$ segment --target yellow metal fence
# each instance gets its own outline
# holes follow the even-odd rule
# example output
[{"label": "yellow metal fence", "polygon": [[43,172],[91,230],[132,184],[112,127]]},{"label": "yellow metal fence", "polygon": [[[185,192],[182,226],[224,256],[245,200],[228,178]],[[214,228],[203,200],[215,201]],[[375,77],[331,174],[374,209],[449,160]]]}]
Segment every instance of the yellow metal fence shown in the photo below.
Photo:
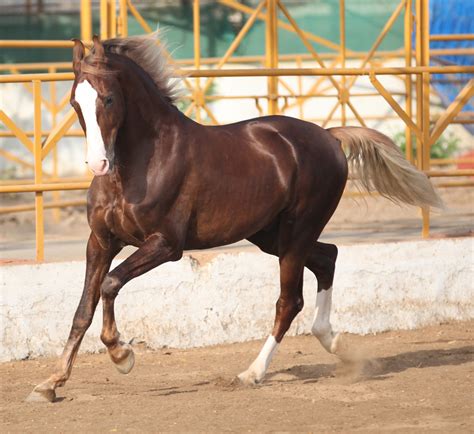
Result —
[{"label": "yellow metal fence", "polygon": [[[190,103],[185,113],[213,124],[219,123],[209,104],[217,99],[236,98],[253,100],[260,114],[265,114],[260,101],[267,101],[267,114],[278,114],[297,107],[301,118],[306,118],[304,108],[309,98],[332,97],[336,102],[325,119],[318,120],[322,126],[335,121],[343,125],[350,121],[365,126],[368,119],[360,114],[351,97],[383,97],[398,118],[406,125],[407,156],[431,177],[466,177],[474,175],[474,170],[444,169],[431,170],[430,148],[451,122],[473,122],[472,116],[458,117],[459,112],[474,94],[474,80],[471,79],[448,108],[435,119],[430,114],[430,74],[474,73],[474,66],[430,66],[430,55],[437,54],[460,54],[460,50],[430,50],[429,40],[474,39],[474,35],[429,35],[429,2],[424,0],[401,0],[367,53],[352,52],[345,47],[345,0],[340,0],[340,45],[312,33],[302,30],[290,14],[282,0],[261,0],[254,9],[232,0],[217,0],[221,4],[244,13],[249,17],[221,59],[200,58],[200,1],[193,0],[194,59],[177,62],[185,76],[184,83],[190,94]],[[33,164],[1,148],[0,156],[32,169],[35,179],[0,183],[0,193],[35,192],[35,204],[0,209],[0,213],[35,209],[36,218],[36,260],[44,260],[44,208],[76,205],[77,201],[60,201],[56,195],[52,204],[44,204],[43,192],[88,189],[90,176],[71,179],[60,178],[57,173],[56,146],[62,137],[83,135],[78,127],[71,129],[76,121],[76,114],[71,108],[58,120],[59,116],[68,105],[69,92],[58,99],[56,86],[58,82],[73,80],[70,65],[63,63],[43,64],[18,64],[0,65],[0,71],[10,72],[0,76],[0,83],[20,83],[32,93],[34,110],[34,127],[32,131],[24,131],[1,109],[0,120],[8,130],[0,132],[0,137],[15,137],[33,154]],[[151,29],[130,0],[100,0],[101,38],[127,34],[127,16],[132,15],[148,33]],[[241,95],[232,97],[223,95],[207,95],[215,77],[267,77],[267,91],[265,95]],[[233,57],[237,48],[256,20],[265,21],[265,56]],[[404,14],[405,34],[405,49],[383,53],[378,48],[398,17]],[[289,31],[298,35],[309,53],[283,56],[278,53],[279,30]],[[72,47],[71,41],[0,41],[0,47]],[[81,0],[81,36],[86,42],[91,40],[91,0]],[[386,75],[397,77],[403,82],[405,91],[395,94],[387,90],[379,79]],[[369,76],[374,92],[355,92],[353,87],[360,76]],[[52,115],[53,127],[49,130],[42,129],[41,108],[47,109]],[[305,75],[317,78],[308,91],[303,91],[301,80]],[[423,237],[429,235],[429,210],[423,210]],[[44,159],[53,153],[53,173],[47,173],[43,167]],[[232,62],[257,64],[257,67],[224,69]],[[381,66],[386,60],[403,59],[404,67]],[[313,46],[313,41],[332,49],[331,53],[318,53]],[[446,186],[464,186],[473,184],[470,179],[442,184]],[[49,83],[49,99],[43,95],[41,83]],[[317,68],[301,67],[308,60],[317,63]],[[458,163],[458,160],[434,161],[437,165]],[[356,68],[345,66],[348,60],[361,62]],[[287,82],[286,77],[297,77],[296,88]],[[416,44],[412,47],[412,28],[416,29]],[[293,63],[295,67],[279,67],[280,62]],[[474,53],[474,49],[462,49],[463,54]],[[412,151],[415,140],[417,145],[414,161]],[[403,97],[404,107],[396,100],[397,96]],[[33,70],[45,70],[45,73],[28,73]],[[339,109],[340,118],[333,117]]]}]

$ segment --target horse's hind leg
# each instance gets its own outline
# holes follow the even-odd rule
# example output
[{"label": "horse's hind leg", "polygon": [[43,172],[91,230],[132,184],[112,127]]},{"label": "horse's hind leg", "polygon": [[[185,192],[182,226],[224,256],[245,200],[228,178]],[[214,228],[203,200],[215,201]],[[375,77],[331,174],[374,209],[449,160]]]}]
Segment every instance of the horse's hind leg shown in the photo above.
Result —
[{"label": "horse's hind leg", "polygon": [[56,388],[64,385],[70,376],[75,358],[82,340],[87,330],[92,322],[93,317],[100,295],[100,286],[110,266],[113,258],[121,248],[110,245],[110,249],[103,249],[98,242],[94,234],[91,234],[87,247],[87,257],[86,274],[83,293],[78,307],[74,316],[73,322],[69,336],[61,357],[56,368],[56,372],[45,381],[37,386],[27,399],[31,401],[54,401]]},{"label": "horse's hind leg", "polygon": [[294,279],[291,286],[290,294],[283,295],[283,291],[278,300],[276,306],[276,315],[275,322],[272,334],[268,337],[265,343],[257,357],[247,370],[237,376],[243,384],[250,385],[254,385],[262,381],[276,350],[284,335],[290,326],[292,321],[297,314],[303,307],[303,299],[302,292],[303,280],[301,271],[299,277]]},{"label": "horse's hind leg", "polygon": [[338,342],[339,334],[334,333],[330,321],[330,314],[332,303],[332,289],[336,260],[338,251],[335,245],[317,242],[307,260],[306,265],[316,276],[318,283],[318,289],[315,314],[311,332],[315,335],[326,350],[331,353],[337,353]]},{"label": "horse's hind leg", "polygon": [[[312,245],[310,253],[306,259],[305,266],[315,274],[318,281],[318,290],[315,315],[312,330],[313,334],[318,338],[326,350],[334,354],[337,350],[338,335],[333,332],[330,322],[330,315],[332,296],[332,287],[338,250],[335,245],[318,242]],[[239,379],[246,384],[254,384],[262,380],[278,345],[276,338],[273,333],[268,338],[258,356],[248,369],[239,375]],[[279,251],[277,230],[262,231],[250,237],[249,241],[259,247],[263,252],[277,256]],[[301,294],[301,308],[303,303],[302,292],[303,280],[302,274],[295,294]]]},{"label": "horse's hind leg", "polygon": [[299,235],[297,240],[290,239],[289,232],[293,232],[293,227],[280,229],[278,248],[280,253],[280,284],[281,290],[279,298],[276,304],[276,313],[274,327],[272,333],[268,338],[257,358],[255,360],[245,372],[241,373],[238,377],[242,383],[249,385],[259,383],[263,379],[270,362],[278,346],[291,324],[293,320],[303,307],[303,296],[302,292],[303,282],[303,270],[309,248],[307,245],[307,236]]}]

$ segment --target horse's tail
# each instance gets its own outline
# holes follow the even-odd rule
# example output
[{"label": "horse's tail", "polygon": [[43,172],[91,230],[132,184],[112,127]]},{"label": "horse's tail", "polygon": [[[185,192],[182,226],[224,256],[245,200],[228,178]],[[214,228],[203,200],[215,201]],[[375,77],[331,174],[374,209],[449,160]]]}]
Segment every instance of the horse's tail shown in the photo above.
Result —
[{"label": "horse's tail", "polygon": [[391,139],[383,134],[373,129],[358,127],[336,127],[327,129],[331,134],[341,142],[343,147],[348,151],[348,160],[350,172],[357,184],[368,192],[377,191],[383,196],[395,202],[424,207],[431,206],[442,208],[443,202],[424,173],[418,170],[409,162],[405,158],[403,154]]}]

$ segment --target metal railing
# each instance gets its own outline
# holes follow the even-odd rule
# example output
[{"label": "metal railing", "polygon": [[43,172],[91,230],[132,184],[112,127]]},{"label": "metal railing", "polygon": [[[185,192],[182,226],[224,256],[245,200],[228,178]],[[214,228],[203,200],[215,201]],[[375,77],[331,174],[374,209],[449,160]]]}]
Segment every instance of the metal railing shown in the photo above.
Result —
[{"label": "metal railing", "polygon": [[[344,125],[350,120],[365,126],[367,117],[361,115],[351,100],[354,96],[382,97],[406,126],[407,156],[431,177],[465,177],[474,175],[474,170],[444,169],[431,170],[431,164],[439,164],[430,158],[430,148],[449,124],[455,121],[461,109],[474,94],[474,80],[470,80],[447,109],[434,120],[430,115],[430,74],[474,73],[474,66],[430,66],[430,40],[474,39],[474,35],[429,35],[429,1],[419,0],[401,0],[367,54],[349,51],[345,45],[345,0],[340,0],[340,45],[300,29],[282,0],[262,0],[254,9],[232,0],[218,0],[222,4],[248,15],[248,19],[221,59],[200,58],[200,0],[193,0],[194,59],[176,62],[180,68],[195,68],[183,70],[185,86],[190,90],[189,105],[185,112],[202,122],[205,116],[210,124],[220,123],[208,103],[219,99],[241,98],[254,100],[259,113],[264,114],[260,101],[267,101],[267,114],[281,113],[296,107],[303,119],[305,103],[312,98],[329,97],[337,100],[325,119],[320,120],[323,127],[335,119],[336,111],[341,111],[337,121]],[[15,137],[33,154],[33,164],[0,148],[0,156],[32,169],[34,179],[0,184],[0,193],[34,192],[36,221],[36,260],[44,260],[44,209],[75,205],[84,201],[60,201],[57,195],[52,203],[44,204],[43,192],[88,189],[90,176],[68,181],[59,177],[54,163],[52,173],[44,172],[43,161],[48,155],[55,152],[57,143],[62,137],[83,135],[79,128],[71,129],[76,121],[75,112],[71,109],[58,121],[57,116],[66,107],[69,97],[67,92],[59,101],[56,94],[56,83],[74,79],[72,72],[57,72],[70,69],[66,63],[1,65],[0,70],[12,73],[0,76],[0,83],[21,83],[33,94],[34,126],[32,131],[21,130],[7,114],[0,110],[0,120],[9,130],[0,132],[0,137]],[[130,13],[148,33],[151,29],[130,0],[101,0],[101,38],[127,34],[127,18]],[[265,95],[243,95],[237,96],[207,95],[215,77],[267,77],[267,91]],[[264,56],[232,57],[237,47],[257,20],[264,20],[266,28]],[[396,20],[404,12],[404,50],[380,52],[378,48]],[[278,29],[294,32],[309,52],[304,55],[278,55]],[[0,47],[72,47],[71,41],[0,41]],[[87,42],[92,38],[90,0],[81,0],[81,36]],[[403,82],[405,91],[394,95],[380,82],[379,77],[387,75],[397,77]],[[362,76],[368,76],[375,92],[354,92],[355,81]],[[53,127],[47,131],[42,128],[41,107],[48,109],[53,118]],[[259,64],[263,66],[250,69],[222,69],[231,62]],[[394,58],[404,58],[405,67],[378,66],[383,62]],[[303,92],[301,82],[303,75],[317,78],[308,91]],[[474,185],[471,179],[443,182],[442,186],[459,186]],[[429,235],[429,210],[423,210],[423,237]],[[313,46],[313,41],[332,49],[332,53],[318,53]],[[50,83],[50,99],[45,98],[42,92],[41,83]],[[33,205],[19,205],[10,209],[15,212],[33,210]],[[357,68],[345,66],[348,59],[362,61]],[[296,89],[285,81],[283,77],[297,77]],[[278,68],[281,61],[295,63],[295,68]],[[318,68],[303,67],[303,61],[316,61]],[[456,54],[460,50],[436,50],[436,54]],[[412,46],[412,30],[416,28],[416,44]],[[445,165],[460,162],[452,159],[438,163]],[[393,97],[404,96],[404,107]],[[42,68],[47,73],[27,73]],[[473,49],[464,49],[463,53],[472,53]],[[9,210],[0,207],[0,214]],[[413,158],[414,143],[417,151]]]}]

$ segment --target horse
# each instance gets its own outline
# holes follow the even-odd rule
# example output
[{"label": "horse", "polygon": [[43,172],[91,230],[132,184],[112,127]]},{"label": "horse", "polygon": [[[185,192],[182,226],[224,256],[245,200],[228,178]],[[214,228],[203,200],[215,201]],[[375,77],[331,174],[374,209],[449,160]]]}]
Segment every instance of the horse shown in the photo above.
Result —
[{"label": "horse", "polygon": [[[175,105],[179,92],[174,79],[175,73],[155,35],[115,38],[103,41],[94,35],[92,51],[86,55],[84,43],[74,39],[73,56],[74,81],[70,100],[86,136],[88,165],[95,176],[88,191],[87,216],[91,231],[87,246],[87,259],[84,288],[67,341],[55,371],[47,380],[36,386],[29,396],[32,401],[55,401],[57,387],[64,385],[69,377],[81,342],[92,320],[99,298],[103,305],[103,325],[100,337],[118,371],[126,375],[133,367],[135,358],[131,345],[121,341],[114,314],[114,302],[121,288],[132,279],[168,261],[178,261],[186,250],[212,248],[246,239],[267,253],[279,257],[280,289],[273,329],[253,363],[237,377],[244,385],[253,385],[263,380],[273,355],[295,317],[303,306],[303,271],[306,266],[317,278],[317,300],[312,332],[328,352],[338,355],[339,334],[333,331],[330,321],[333,281],[338,250],[335,245],[319,242],[318,238],[337,207],[344,190],[350,168],[362,189],[378,192],[396,202],[424,207],[441,205],[441,201],[426,175],[409,163],[391,139],[375,130],[361,127],[339,127],[324,129],[312,123],[285,116],[267,116],[220,126],[202,125],[185,116]],[[110,272],[112,260],[126,244],[136,246],[137,250]]]}]

